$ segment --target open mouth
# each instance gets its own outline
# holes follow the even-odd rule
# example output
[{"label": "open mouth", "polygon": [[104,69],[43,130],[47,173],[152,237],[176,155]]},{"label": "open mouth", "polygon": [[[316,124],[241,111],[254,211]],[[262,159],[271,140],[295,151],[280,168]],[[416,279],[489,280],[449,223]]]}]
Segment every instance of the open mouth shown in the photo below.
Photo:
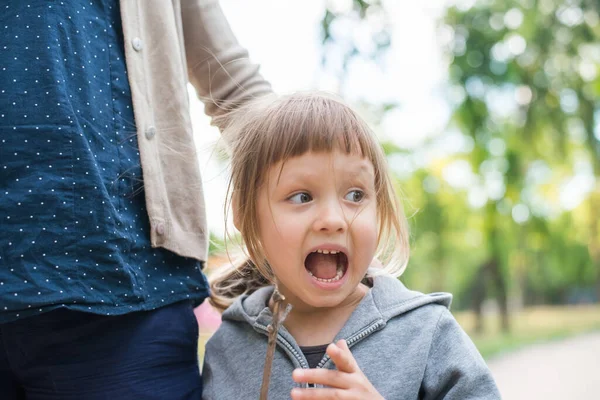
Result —
[{"label": "open mouth", "polygon": [[319,282],[330,283],[338,281],[343,277],[347,270],[348,266],[348,258],[344,252],[333,250],[322,250],[320,249],[308,254],[304,264],[306,269],[311,276]]}]

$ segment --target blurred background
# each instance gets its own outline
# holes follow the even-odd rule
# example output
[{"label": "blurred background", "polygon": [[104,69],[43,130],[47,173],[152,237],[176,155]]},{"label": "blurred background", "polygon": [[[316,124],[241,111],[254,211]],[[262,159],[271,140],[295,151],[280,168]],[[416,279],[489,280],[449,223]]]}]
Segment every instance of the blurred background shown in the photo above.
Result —
[{"label": "blurred background", "polygon": [[[453,313],[477,345],[496,376],[505,398],[532,398],[519,383],[529,362],[536,367],[549,394],[563,398],[600,398],[600,383],[588,392],[570,388],[569,379],[581,386],[587,375],[596,382],[600,367],[600,188],[600,4],[597,0],[484,0],[476,1],[330,0],[326,1],[220,0],[233,30],[277,93],[313,88],[340,92],[375,129],[386,152],[410,222],[412,254],[408,269],[401,279],[411,288],[422,292],[445,291],[454,293]],[[202,106],[190,88],[198,150],[206,188],[209,224],[212,232],[211,266],[223,262],[224,206],[227,167],[215,150],[220,135],[202,112]],[[219,319],[203,306],[197,310],[201,327],[207,337]],[[552,386],[554,376],[565,381]],[[542,396],[543,389],[537,388],[535,399]]]}]

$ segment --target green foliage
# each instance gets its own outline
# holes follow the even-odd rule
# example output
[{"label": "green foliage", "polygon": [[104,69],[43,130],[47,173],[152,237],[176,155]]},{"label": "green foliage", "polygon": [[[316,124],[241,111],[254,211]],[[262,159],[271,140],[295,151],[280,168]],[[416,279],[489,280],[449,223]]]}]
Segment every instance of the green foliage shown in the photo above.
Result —
[{"label": "green foliage", "polygon": [[[398,184],[402,188],[411,230],[412,259],[403,279],[419,291],[446,290],[455,293],[455,306],[470,307],[485,263],[494,259],[506,288],[487,282],[485,292],[491,297],[503,291],[528,303],[566,303],[581,293],[589,293],[588,300],[600,296],[600,194],[600,158],[600,3],[595,0],[481,0],[469,8],[454,6],[446,10],[439,24],[440,38],[446,38],[449,92],[459,93],[451,99],[452,114],[447,132],[459,132],[473,144],[469,151],[439,157],[409,174],[398,175]],[[357,24],[368,20],[370,9],[383,7],[380,2],[354,0],[350,11],[343,15],[329,7],[323,20],[324,64],[327,64],[329,49],[337,44],[331,28],[342,18],[353,18]],[[592,190],[567,206],[563,198],[571,194],[564,188],[567,182],[590,177],[594,180]],[[389,48],[389,41],[373,38],[380,45],[375,53],[361,54],[354,45],[344,48],[342,73],[353,56],[376,59]],[[470,166],[470,178],[465,184],[452,186],[447,178],[450,167],[457,163]],[[382,146],[389,157],[410,160],[411,153],[389,141]],[[376,120],[399,105],[363,105]],[[390,37],[391,26],[382,27],[383,37]],[[426,152],[430,142],[417,151]]]},{"label": "green foliage", "polygon": [[[512,283],[511,288],[529,301],[550,302],[566,301],[571,290],[597,285],[599,261],[588,248],[593,247],[593,237],[579,239],[572,236],[572,230],[597,231],[597,219],[576,226],[569,214],[581,211],[586,204],[593,209],[600,207],[589,198],[573,211],[557,206],[556,198],[565,179],[577,174],[576,166],[584,153],[595,172],[597,191],[600,161],[599,142],[594,132],[594,113],[598,114],[597,90],[600,80],[598,42],[600,38],[599,3],[592,1],[572,1],[561,3],[550,0],[530,1],[516,0],[510,1],[488,0],[465,10],[454,7],[447,10],[443,27],[452,37],[447,49],[450,60],[450,84],[460,89],[465,95],[454,105],[453,126],[474,138],[474,151],[467,157],[482,180],[486,179],[485,165],[494,160],[505,167],[496,169],[501,175],[505,190],[500,198],[489,198],[488,203],[496,203],[496,217],[491,213],[485,214],[482,234],[491,239],[487,251],[489,257],[501,259],[506,279]],[[530,210],[531,218],[515,220],[502,210],[503,206],[513,207],[519,203]],[[549,166],[550,175],[543,184],[528,179],[542,163]],[[504,151],[493,151],[492,142],[505,144]],[[550,211],[538,210],[545,205]]]},{"label": "green foliage", "polygon": [[226,252],[226,245],[224,237],[220,237],[211,233],[209,239],[209,250],[208,248],[209,255],[220,254],[222,254]]}]

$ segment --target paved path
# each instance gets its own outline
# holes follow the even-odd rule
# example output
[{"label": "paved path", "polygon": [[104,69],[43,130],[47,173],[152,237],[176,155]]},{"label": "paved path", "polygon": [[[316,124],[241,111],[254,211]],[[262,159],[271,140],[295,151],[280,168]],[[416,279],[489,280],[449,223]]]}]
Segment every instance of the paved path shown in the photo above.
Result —
[{"label": "paved path", "polygon": [[540,399],[549,400],[561,400],[576,399],[589,400],[600,399],[600,332],[570,338],[565,340],[535,345],[522,350],[492,359],[488,364],[496,380],[501,392],[503,400]]}]

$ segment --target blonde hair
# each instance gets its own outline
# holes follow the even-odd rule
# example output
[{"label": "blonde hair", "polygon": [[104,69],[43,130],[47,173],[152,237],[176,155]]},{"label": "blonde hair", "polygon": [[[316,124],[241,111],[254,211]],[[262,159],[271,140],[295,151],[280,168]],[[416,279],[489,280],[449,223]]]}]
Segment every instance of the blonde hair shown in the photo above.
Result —
[{"label": "blonde hair", "polygon": [[260,238],[257,214],[257,200],[268,171],[271,166],[308,152],[332,152],[335,148],[348,154],[357,154],[371,161],[374,168],[378,224],[378,246],[377,257],[383,264],[382,268],[370,268],[367,273],[370,277],[383,272],[399,277],[405,269],[409,256],[408,228],[402,207],[398,201],[389,175],[385,156],[373,132],[357,113],[339,99],[330,94],[322,92],[300,92],[285,96],[269,95],[257,99],[224,117],[227,122],[223,134],[230,151],[231,163],[231,175],[227,192],[227,203],[235,207],[236,225],[241,234],[247,259],[241,263],[219,268],[210,278],[211,286],[211,304],[221,311],[228,307],[237,297],[254,292],[261,287],[274,283],[274,276],[265,257]]}]

